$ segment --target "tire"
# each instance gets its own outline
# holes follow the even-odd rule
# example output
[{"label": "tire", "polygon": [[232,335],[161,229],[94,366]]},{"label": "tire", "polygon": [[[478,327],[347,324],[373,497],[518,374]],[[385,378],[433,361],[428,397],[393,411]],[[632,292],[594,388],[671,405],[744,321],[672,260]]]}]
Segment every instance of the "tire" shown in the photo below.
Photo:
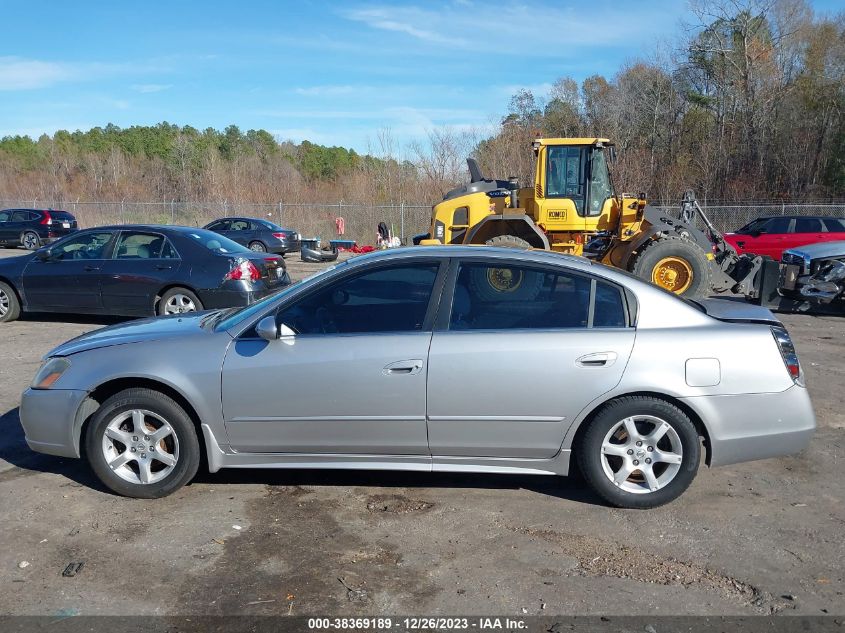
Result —
[{"label": "tire", "polygon": [[665,289],[685,297],[708,296],[711,288],[711,269],[704,250],[692,241],[680,238],[662,238],[647,242],[634,261],[631,272],[638,277]]},{"label": "tire", "polygon": [[264,243],[260,241],[254,241],[250,242],[248,247],[251,251],[258,252],[267,252],[268,249]]},{"label": "tire", "polygon": [[189,312],[202,311],[204,308],[201,302],[195,293],[185,288],[179,287],[174,287],[165,292],[161,297],[157,305],[157,314],[161,316],[185,313]]},{"label": "tire", "polygon": [[[605,404],[591,421],[575,448],[577,461],[585,480],[599,496],[613,506],[636,509],[654,508],[674,500],[688,488],[697,473],[701,456],[701,447],[697,430],[687,415],[677,407],[661,399],[642,396],[626,396]],[[655,430],[663,432],[656,443],[648,444],[648,438]],[[635,432],[639,435],[631,440],[626,421],[634,421]],[[630,469],[630,475],[623,480],[620,474],[627,473]],[[667,461],[653,457],[663,456]]]},{"label": "tire", "polygon": [[16,320],[20,317],[21,309],[21,305],[17,294],[13,288],[4,282],[0,282],[0,322],[8,322]]},{"label": "tire", "polygon": [[41,241],[39,237],[36,233],[31,231],[27,231],[21,235],[20,241],[22,246],[28,250],[37,250],[41,245]]},{"label": "tire", "polygon": [[[483,269],[473,270],[469,280],[473,296],[484,302],[520,302],[531,301],[536,298],[542,287],[544,279],[542,274],[527,274],[518,270],[515,275],[512,268],[505,267],[499,268],[488,267]],[[486,245],[499,247],[527,249],[531,247],[528,242],[515,236],[505,235],[492,238],[486,241]]]},{"label": "tire", "polygon": [[491,238],[484,243],[489,246],[493,246],[511,248],[527,249],[531,248],[530,243],[523,239],[512,235],[504,235]]},{"label": "tire", "polygon": [[[200,446],[194,424],[182,407],[164,393],[144,388],[133,388],[122,391],[107,399],[96,412],[88,425],[85,438],[85,453],[92,470],[104,485],[118,494],[129,497],[150,499],[167,496],[188,483],[196,474],[200,461]],[[161,433],[161,438],[156,442],[155,432]]]}]

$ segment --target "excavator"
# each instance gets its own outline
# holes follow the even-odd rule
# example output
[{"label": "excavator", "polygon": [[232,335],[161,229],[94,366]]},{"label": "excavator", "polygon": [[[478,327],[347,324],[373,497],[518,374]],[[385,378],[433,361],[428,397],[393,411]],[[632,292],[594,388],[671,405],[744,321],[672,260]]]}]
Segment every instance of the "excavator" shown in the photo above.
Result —
[{"label": "excavator", "polygon": [[448,244],[458,245],[483,244],[519,248],[537,248],[584,256],[627,271],[668,291],[687,297],[732,292],[753,299],[759,296],[764,258],[738,254],[709,220],[690,190],[684,194],[678,210],[647,205],[645,194],[616,193],[610,166],[615,162],[615,146],[607,138],[537,138],[532,145],[536,160],[533,187],[521,187],[517,179],[500,180],[485,178],[474,158],[467,159],[471,182],[450,191],[433,207],[430,233],[414,237],[414,243],[419,245]]}]

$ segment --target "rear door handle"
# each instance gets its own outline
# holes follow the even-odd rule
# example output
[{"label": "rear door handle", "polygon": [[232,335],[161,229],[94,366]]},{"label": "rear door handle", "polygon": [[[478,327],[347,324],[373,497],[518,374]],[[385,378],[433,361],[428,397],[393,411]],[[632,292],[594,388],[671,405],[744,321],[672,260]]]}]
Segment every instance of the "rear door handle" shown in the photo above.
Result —
[{"label": "rear door handle", "polygon": [[87,265],[84,267],[84,271],[95,271],[99,270],[99,267],[91,266],[92,265]]},{"label": "rear door handle", "polygon": [[613,352],[601,352],[599,353],[594,353],[582,356],[576,360],[576,365],[583,367],[606,367],[611,365],[617,360],[617,353]]},{"label": "rear door handle", "polygon": [[384,375],[413,375],[417,374],[422,370],[423,362],[421,359],[410,359],[408,360],[402,360],[391,363],[384,367],[383,372]]},{"label": "rear door handle", "polygon": [[172,269],[172,265],[162,264],[158,264],[154,267],[159,270],[165,270]]}]

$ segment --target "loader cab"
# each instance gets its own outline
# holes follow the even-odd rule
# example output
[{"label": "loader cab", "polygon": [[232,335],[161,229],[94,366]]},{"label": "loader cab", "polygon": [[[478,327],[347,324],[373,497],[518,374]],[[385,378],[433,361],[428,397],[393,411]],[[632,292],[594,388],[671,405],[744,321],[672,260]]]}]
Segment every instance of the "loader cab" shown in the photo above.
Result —
[{"label": "loader cab", "polygon": [[613,154],[612,145],[605,139],[538,139],[533,146],[537,158],[535,192],[537,207],[537,220],[550,231],[581,231],[600,230],[612,219],[613,201],[613,190],[608,164]]}]

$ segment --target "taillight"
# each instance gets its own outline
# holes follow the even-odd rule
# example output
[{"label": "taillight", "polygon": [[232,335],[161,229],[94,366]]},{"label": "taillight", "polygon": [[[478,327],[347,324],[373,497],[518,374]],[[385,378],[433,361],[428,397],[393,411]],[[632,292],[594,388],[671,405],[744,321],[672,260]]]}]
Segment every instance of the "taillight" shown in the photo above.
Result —
[{"label": "taillight", "polygon": [[232,267],[228,273],[224,276],[224,280],[244,280],[248,279],[252,281],[258,281],[261,277],[259,269],[250,261],[246,259],[241,258],[232,261]]},{"label": "taillight", "polygon": [[287,238],[287,234],[283,232],[278,232],[276,233],[272,233],[273,237],[280,240]]},{"label": "taillight", "polygon": [[791,378],[798,384],[804,384],[798,357],[790,337],[786,329],[782,326],[772,326],[771,330],[776,341],[785,366]]},{"label": "taillight", "polygon": [[51,225],[52,223],[52,218],[48,211],[43,211],[43,216],[40,222],[41,225]]}]

